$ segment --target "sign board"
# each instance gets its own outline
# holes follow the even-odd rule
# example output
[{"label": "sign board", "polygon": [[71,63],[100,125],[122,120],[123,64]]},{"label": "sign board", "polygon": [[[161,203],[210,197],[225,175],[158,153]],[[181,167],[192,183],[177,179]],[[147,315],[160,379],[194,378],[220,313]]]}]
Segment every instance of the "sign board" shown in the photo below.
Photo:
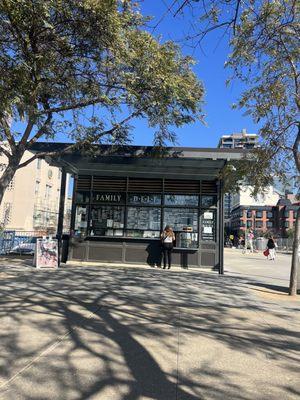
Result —
[{"label": "sign board", "polygon": [[98,203],[112,203],[121,204],[125,202],[125,194],[123,193],[108,193],[94,192],[93,195],[93,202]]},{"label": "sign board", "polygon": [[37,239],[35,255],[35,264],[36,268],[58,268],[58,243],[57,239],[54,239],[50,238],[48,239]]}]

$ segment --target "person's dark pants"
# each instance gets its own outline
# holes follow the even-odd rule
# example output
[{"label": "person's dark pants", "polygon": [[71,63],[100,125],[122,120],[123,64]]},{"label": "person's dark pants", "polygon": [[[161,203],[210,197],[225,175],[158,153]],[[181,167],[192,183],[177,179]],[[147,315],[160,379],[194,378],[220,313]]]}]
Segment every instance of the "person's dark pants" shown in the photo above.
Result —
[{"label": "person's dark pants", "polygon": [[163,246],[164,264],[164,269],[166,268],[167,260],[168,258],[168,266],[169,270],[171,268],[172,254],[173,244],[171,243],[164,243]]}]

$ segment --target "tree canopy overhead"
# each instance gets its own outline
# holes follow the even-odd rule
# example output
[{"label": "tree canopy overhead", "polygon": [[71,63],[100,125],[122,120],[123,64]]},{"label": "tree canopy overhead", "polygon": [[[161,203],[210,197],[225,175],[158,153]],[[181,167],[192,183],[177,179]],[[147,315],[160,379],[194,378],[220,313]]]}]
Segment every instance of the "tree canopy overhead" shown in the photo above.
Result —
[{"label": "tree canopy overhead", "polygon": [[176,139],[170,127],[189,123],[201,117],[201,107],[203,95],[203,87],[192,71],[193,59],[182,55],[178,46],[171,42],[161,43],[144,29],[147,19],[142,16],[134,2],[126,0],[3,0],[0,4],[0,139],[9,144],[0,148],[8,159],[8,165],[0,180],[0,201],[3,191],[17,169],[25,165],[20,163],[23,153],[41,138],[54,138],[57,133],[63,134],[79,145],[84,145],[95,142],[124,143],[129,139],[130,120],[141,117],[147,118],[150,127],[156,127],[154,142],[157,146]]},{"label": "tree canopy overhead", "polygon": [[[244,109],[247,114],[252,116],[254,122],[258,124],[258,132],[261,138],[261,148],[256,150],[256,162],[243,162],[235,177],[231,174],[231,178],[237,178],[241,174],[258,189],[262,189],[266,186],[272,184],[274,177],[289,178],[294,175],[298,186],[298,195],[300,184],[300,27],[300,2],[295,0],[250,0],[246,2],[242,0],[176,0],[177,8],[174,14],[184,13],[186,8],[192,8],[193,14],[194,32],[188,39],[200,44],[211,30],[222,29],[224,34],[228,33],[229,43],[231,50],[226,65],[231,68],[233,78],[237,78],[243,82],[245,89],[235,106]],[[290,294],[297,294],[297,270],[299,266],[300,236],[300,208],[296,219],[290,285]]]}]

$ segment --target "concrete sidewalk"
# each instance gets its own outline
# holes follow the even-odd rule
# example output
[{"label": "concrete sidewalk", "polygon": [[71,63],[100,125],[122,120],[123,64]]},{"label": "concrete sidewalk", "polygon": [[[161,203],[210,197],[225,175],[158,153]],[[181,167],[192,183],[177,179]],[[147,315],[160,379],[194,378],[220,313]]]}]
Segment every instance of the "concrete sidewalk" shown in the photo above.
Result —
[{"label": "concrete sidewalk", "polygon": [[300,394],[299,316],[300,304],[298,300],[288,299],[284,301],[265,298],[250,288],[249,279],[230,271],[224,276],[208,272],[119,267],[67,267],[55,271],[35,270],[28,265],[0,262],[1,300],[0,352],[1,356],[1,400],[50,400],[75,399],[127,400],[154,399],[161,400],[238,399],[245,400],[298,399]]}]

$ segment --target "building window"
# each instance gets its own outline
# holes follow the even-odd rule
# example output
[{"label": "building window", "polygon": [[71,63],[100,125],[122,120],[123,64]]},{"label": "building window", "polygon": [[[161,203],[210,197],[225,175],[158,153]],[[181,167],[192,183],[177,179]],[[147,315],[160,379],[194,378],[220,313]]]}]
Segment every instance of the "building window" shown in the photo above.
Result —
[{"label": "building window", "polygon": [[[201,206],[204,207],[208,207],[215,206],[217,204],[217,200],[216,196],[202,196],[201,199]],[[196,196],[189,196],[192,197],[198,197]]]},{"label": "building window", "polygon": [[197,233],[198,229],[198,210],[181,208],[166,208],[164,212],[164,217],[163,226],[169,225],[173,227],[174,231],[184,231],[188,229]]},{"label": "building window", "polygon": [[297,217],[297,211],[293,211],[293,218],[296,219]]},{"label": "building window", "polygon": [[15,184],[15,179],[13,178],[9,183],[7,187],[7,190],[10,191],[14,190]]},{"label": "building window", "polygon": [[263,222],[261,221],[256,221],[255,224],[255,228],[262,228],[263,226]]},{"label": "building window", "polygon": [[157,207],[128,207],[127,212],[127,236],[132,237],[145,237],[143,238],[160,237],[161,215],[161,209]]},{"label": "building window", "polygon": [[289,221],[285,221],[284,226],[286,227],[284,228],[289,228],[290,226]]},{"label": "building window", "polygon": [[[198,206],[199,201],[199,197],[196,195],[183,195],[167,194],[169,195],[165,195],[164,202],[165,200],[165,205],[178,206]],[[210,206],[214,204],[214,196],[208,197],[210,196],[203,196],[202,199],[202,203],[203,203],[203,199],[207,199],[204,202],[205,202],[205,206]]]},{"label": "building window", "polygon": [[90,235],[105,236],[123,236],[124,223],[125,207],[120,206],[102,205],[92,206],[91,210],[90,231]]},{"label": "building window", "polygon": [[46,184],[45,199],[48,200],[50,199],[51,195],[51,191],[52,187],[51,186]]},{"label": "building window", "polygon": [[87,207],[85,206],[76,206],[75,221],[74,229],[77,236],[78,235],[84,235],[86,234],[87,224]]},{"label": "building window", "polygon": [[258,211],[257,209],[256,214],[256,218],[262,218],[262,211]]},{"label": "building window", "polygon": [[253,221],[247,221],[247,228],[252,228],[252,224],[253,226],[252,222]]},{"label": "building window", "polygon": [[11,222],[11,215],[12,207],[12,203],[4,203],[3,212],[3,225],[5,226]]},{"label": "building window", "polygon": [[39,192],[40,185],[40,181],[37,180],[35,186],[35,194],[37,195]]},{"label": "building window", "polygon": [[37,169],[41,169],[42,161],[42,159],[38,158],[37,161]]},{"label": "building window", "polygon": [[247,218],[252,218],[252,211],[250,210],[251,211],[247,211]]},{"label": "building window", "polygon": [[284,215],[285,218],[289,218],[289,210],[285,210]]},{"label": "building window", "polygon": [[273,228],[273,222],[271,221],[267,221],[266,225],[268,229],[269,228]]},{"label": "building window", "polygon": [[271,219],[272,217],[273,219],[273,212],[272,211],[268,211],[267,214],[267,218]]}]

